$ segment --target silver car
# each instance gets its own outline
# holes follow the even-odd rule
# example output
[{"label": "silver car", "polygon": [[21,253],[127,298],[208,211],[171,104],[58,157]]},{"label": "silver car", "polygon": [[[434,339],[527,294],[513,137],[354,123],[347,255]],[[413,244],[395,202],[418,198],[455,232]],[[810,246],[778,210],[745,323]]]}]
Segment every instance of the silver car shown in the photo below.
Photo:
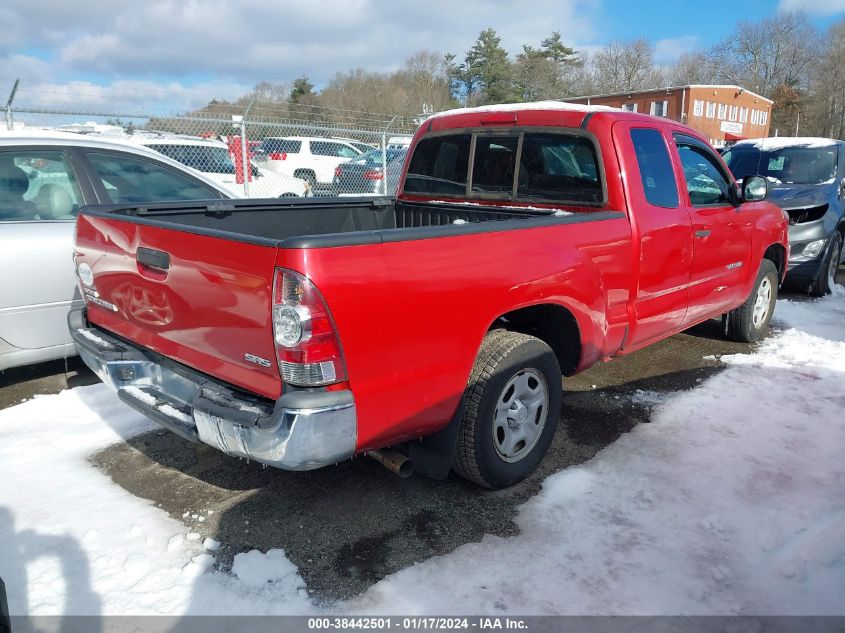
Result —
[{"label": "silver car", "polygon": [[178,200],[231,198],[230,194],[202,175],[152,150],[69,133],[35,131],[0,132],[0,299],[0,371],[13,367],[60,358],[76,353],[65,322],[69,308],[81,305],[71,257],[75,217],[79,207],[86,204],[131,203],[159,200]]}]

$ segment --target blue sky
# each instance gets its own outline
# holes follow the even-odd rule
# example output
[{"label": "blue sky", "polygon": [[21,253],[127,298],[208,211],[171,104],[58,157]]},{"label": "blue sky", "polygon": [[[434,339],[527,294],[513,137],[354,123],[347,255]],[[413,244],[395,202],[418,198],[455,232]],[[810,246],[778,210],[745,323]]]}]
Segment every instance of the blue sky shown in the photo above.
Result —
[{"label": "blue sky", "polygon": [[607,39],[632,39],[645,36],[653,41],[677,40],[679,48],[686,44],[692,46],[710,46],[730,35],[739,20],[752,21],[775,14],[782,5],[785,10],[807,10],[809,19],[819,28],[824,28],[845,16],[845,2],[825,1],[804,2],[799,0],[778,3],[764,0],[744,0],[740,2],[724,0],[714,0],[687,2],[652,0],[647,3],[635,1],[627,2],[604,2],[600,10],[601,22],[606,27]]},{"label": "blue sky", "polygon": [[511,53],[516,54],[524,43],[536,45],[554,30],[560,30],[568,44],[588,53],[611,41],[645,37],[656,43],[658,62],[667,65],[684,52],[711,45],[730,34],[739,18],[757,20],[782,10],[805,9],[819,28],[845,17],[845,0],[789,0],[736,2],[717,0],[691,2],[592,0],[432,0],[409,2],[382,0],[150,0],[129,3],[110,0],[5,0],[0,6],[0,97],[3,101],[15,77],[22,78],[18,104],[80,110],[155,112],[182,110],[202,105],[212,98],[236,99],[259,81],[286,83],[305,73],[320,88],[337,72],[360,67],[372,71],[392,71],[413,53],[423,50],[463,55],[483,28],[494,27]]}]

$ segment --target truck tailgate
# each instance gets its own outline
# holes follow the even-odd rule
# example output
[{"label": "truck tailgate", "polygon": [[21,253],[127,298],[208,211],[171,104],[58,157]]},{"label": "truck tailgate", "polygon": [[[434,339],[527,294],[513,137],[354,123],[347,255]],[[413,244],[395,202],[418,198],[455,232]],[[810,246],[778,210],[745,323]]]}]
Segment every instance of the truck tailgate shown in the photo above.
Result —
[{"label": "truck tailgate", "polygon": [[273,243],[249,243],[156,226],[115,216],[80,214],[77,223],[76,254],[77,266],[88,264],[94,277],[90,285],[83,284],[91,323],[169,358],[256,394],[275,399],[281,394],[281,381],[276,360],[271,318],[273,283],[276,248]]}]

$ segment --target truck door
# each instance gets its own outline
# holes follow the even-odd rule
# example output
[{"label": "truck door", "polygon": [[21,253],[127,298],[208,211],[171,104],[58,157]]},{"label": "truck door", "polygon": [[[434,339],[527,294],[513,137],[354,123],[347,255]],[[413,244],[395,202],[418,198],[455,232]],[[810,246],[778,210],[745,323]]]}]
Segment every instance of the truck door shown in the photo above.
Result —
[{"label": "truck door", "polygon": [[692,263],[692,232],[689,214],[681,199],[676,173],[670,156],[669,145],[673,140],[655,126],[634,122],[620,121],[613,126],[613,134],[620,162],[624,167],[623,179],[632,227],[633,255],[631,265],[632,303],[628,310],[631,327],[623,349],[634,349],[680,328],[686,313],[688,301],[687,295]]},{"label": "truck door", "polygon": [[736,204],[735,184],[722,163],[710,147],[698,139],[676,132],[673,138],[686,187],[682,194],[692,222],[694,234],[692,275],[689,292],[689,306],[684,323],[691,325],[706,318],[720,314],[742,302],[748,276],[757,272],[749,273],[751,246],[751,217],[741,211],[742,207]]}]

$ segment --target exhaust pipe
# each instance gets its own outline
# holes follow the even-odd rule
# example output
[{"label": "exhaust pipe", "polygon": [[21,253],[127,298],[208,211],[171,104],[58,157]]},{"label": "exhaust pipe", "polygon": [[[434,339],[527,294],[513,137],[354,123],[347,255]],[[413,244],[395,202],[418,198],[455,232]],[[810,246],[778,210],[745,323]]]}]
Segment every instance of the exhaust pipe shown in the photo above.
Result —
[{"label": "exhaust pipe", "polygon": [[380,449],[367,452],[367,455],[375,460],[392,472],[402,478],[408,478],[414,473],[413,461],[400,452],[388,449]]}]

